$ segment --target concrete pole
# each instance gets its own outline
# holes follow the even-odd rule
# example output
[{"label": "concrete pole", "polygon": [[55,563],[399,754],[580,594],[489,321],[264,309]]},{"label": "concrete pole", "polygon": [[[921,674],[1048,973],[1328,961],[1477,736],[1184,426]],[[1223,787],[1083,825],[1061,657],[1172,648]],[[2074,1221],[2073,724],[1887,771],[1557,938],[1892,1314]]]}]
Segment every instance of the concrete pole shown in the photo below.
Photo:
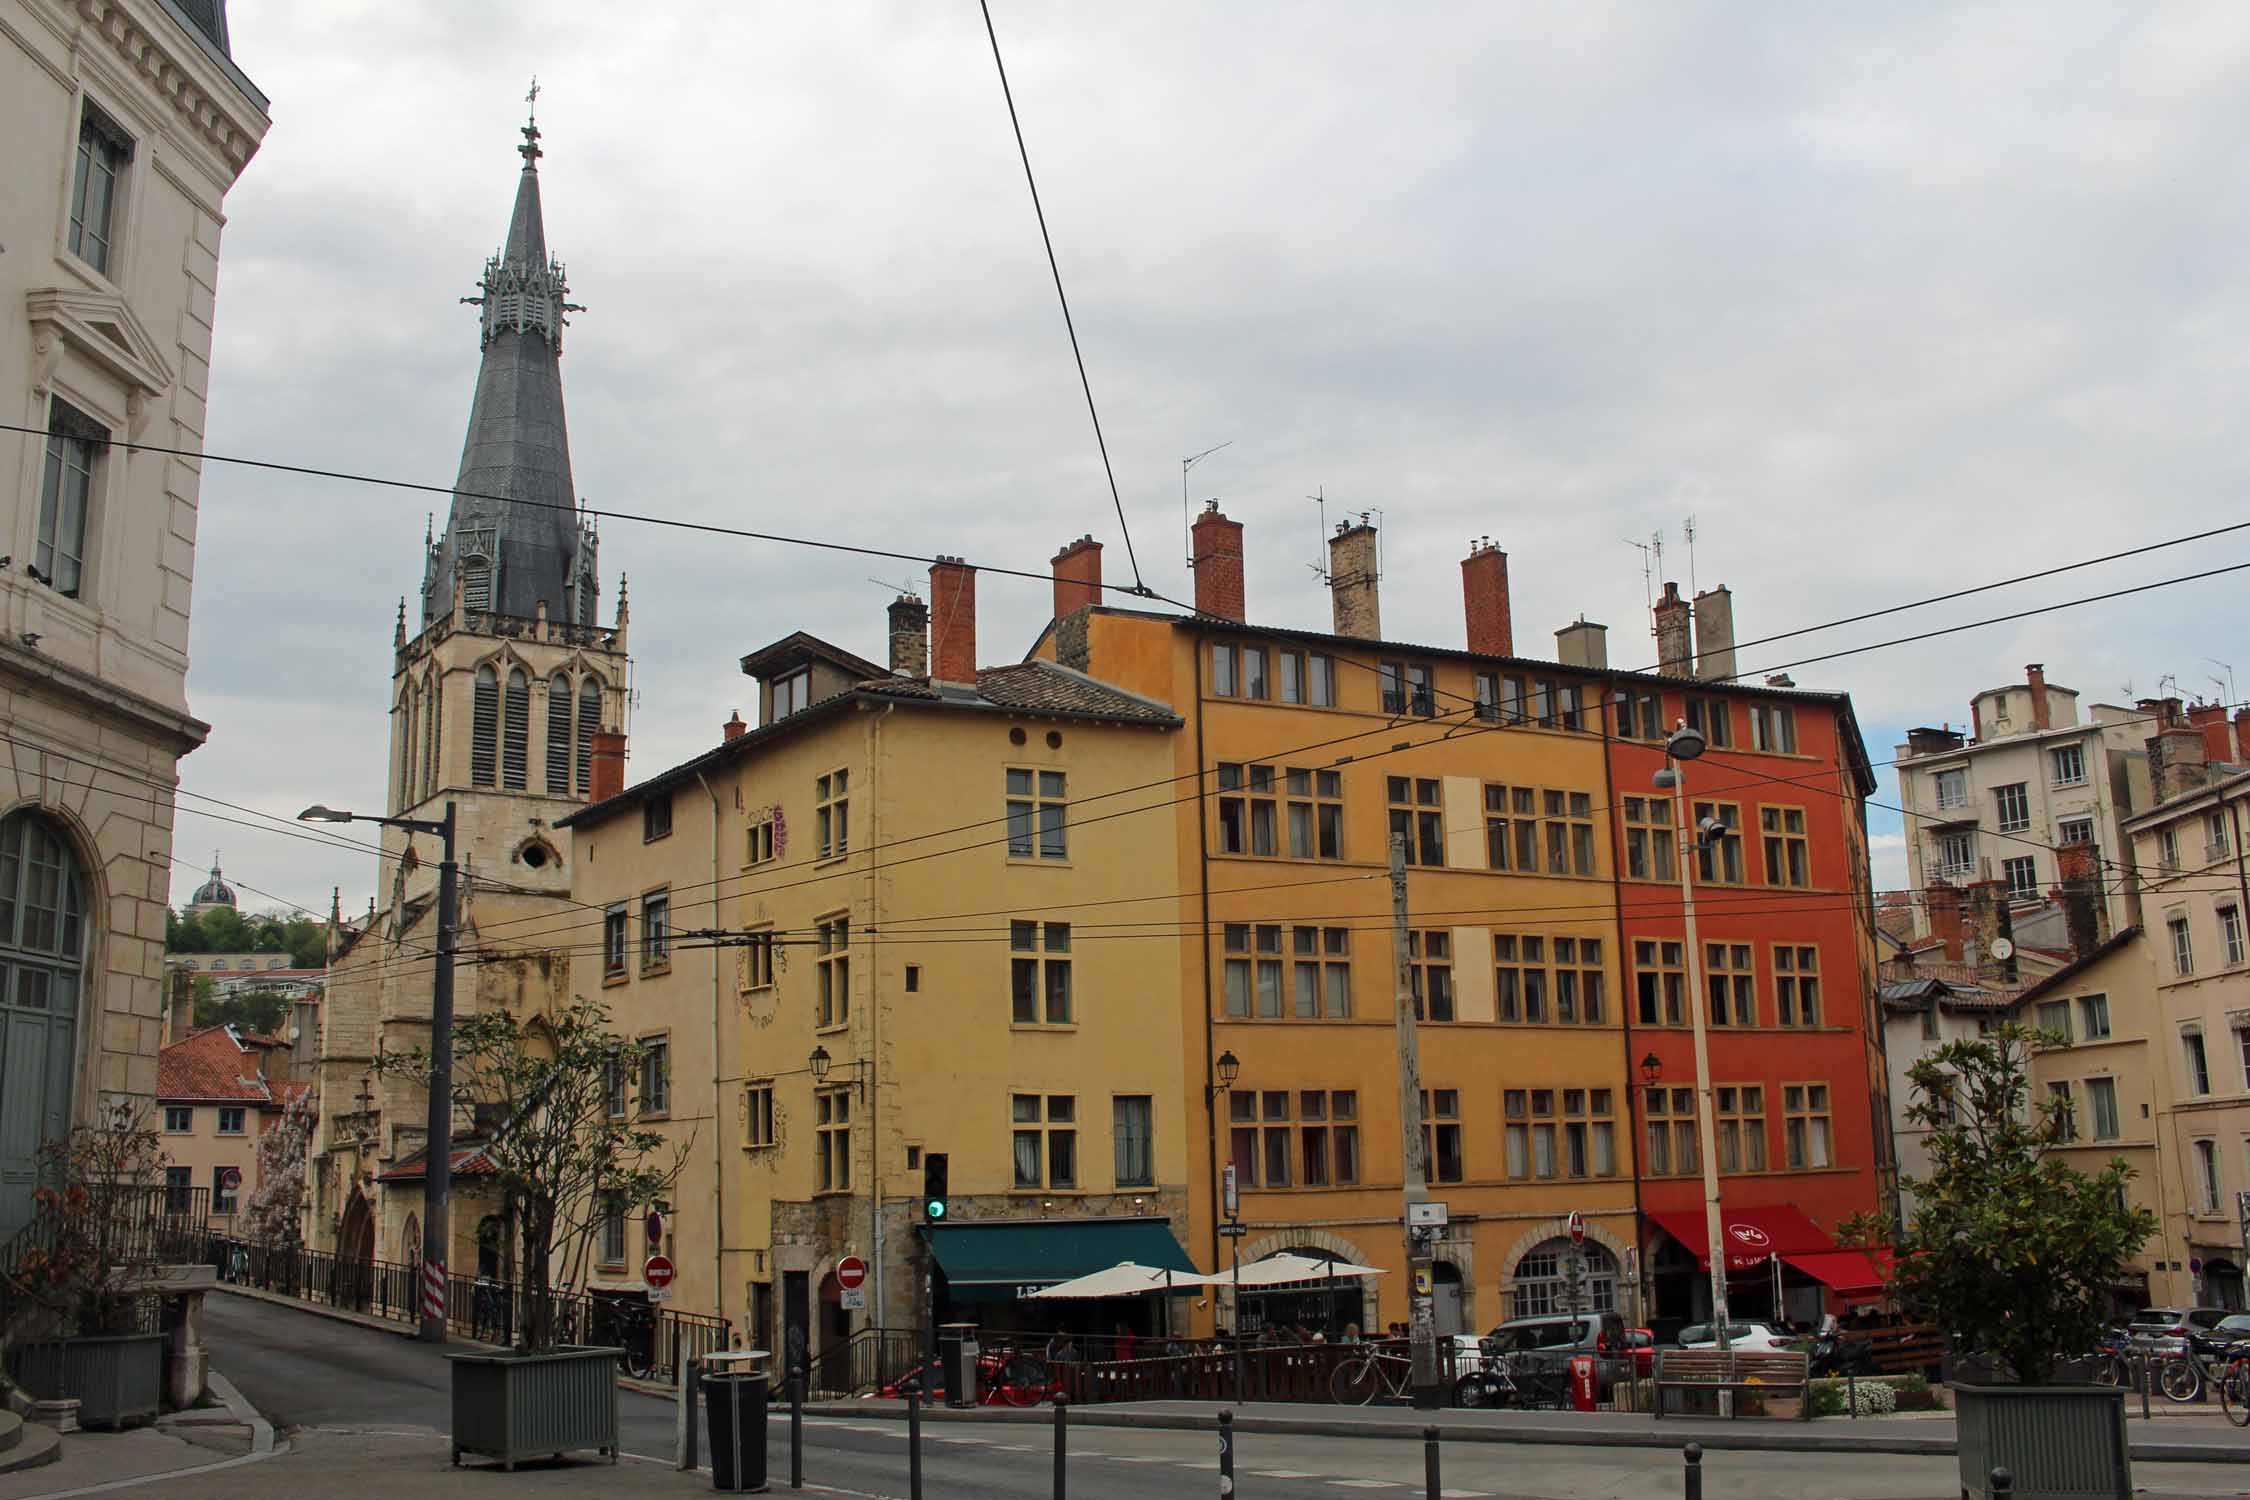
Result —
[{"label": "concrete pole", "polygon": [[1697,1089],[1698,1119],[1715,1342],[1722,1350],[1730,1345],[1725,1248],[1722,1236],[1721,1196],[1715,1154],[1715,1100],[1708,1052],[1705,982],[1697,928],[1694,889],[1694,861],[1700,850],[1693,839],[1684,765],[1677,760],[1668,762],[1673,773],[1672,791],[1677,805],[1675,820],[1687,966],[1687,1007],[1691,1022]]},{"label": "concrete pole", "polygon": [[1391,835],[1389,863],[1393,911],[1395,1006],[1402,1136],[1403,1204],[1409,1280],[1410,1385],[1414,1407],[1432,1411],[1439,1405],[1440,1379],[1435,1342],[1434,1306],[1431,1288],[1433,1262],[1428,1235],[1412,1224],[1414,1206],[1428,1201],[1419,1089],[1417,1020],[1412,989],[1404,835]]},{"label": "concrete pole", "polygon": [[418,1338],[423,1342],[443,1344],[447,1339],[447,1325],[452,1063],[454,1018],[455,909],[457,904],[456,805],[448,800],[440,830],[442,850],[437,899],[437,939],[431,1028],[425,1188],[422,1307]]}]

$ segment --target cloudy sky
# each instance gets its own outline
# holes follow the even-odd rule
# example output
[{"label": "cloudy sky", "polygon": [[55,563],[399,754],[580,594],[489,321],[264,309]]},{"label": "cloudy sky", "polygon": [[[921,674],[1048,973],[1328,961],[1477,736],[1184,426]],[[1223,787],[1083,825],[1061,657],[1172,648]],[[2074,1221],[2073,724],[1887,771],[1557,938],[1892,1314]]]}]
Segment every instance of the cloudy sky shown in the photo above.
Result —
[{"label": "cloudy sky", "polygon": [[[1682,521],[1696,517],[1695,580],[1732,586],[1745,639],[2240,519],[2241,455],[2229,417],[2250,399],[2244,116],[2250,11],[2238,5],[1761,7],[1753,5],[993,3],[1142,568],[1153,587],[1184,598],[1180,458],[1231,439],[1191,480],[1247,526],[1252,618],[1325,629],[1313,492],[1384,518],[1386,634],[1446,645],[1461,641],[1458,559],[1480,534],[1510,551],[1519,649],[1581,614],[1610,625],[1613,664],[1650,662],[1638,539],[1664,532],[1667,573],[1689,582]],[[473,281],[505,228],[528,74],[540,75],[547,229],[580,301],[563,360],[577,485],[588,503],[1042,570],[1060,542],[1090,530],[1127,571],[975,0],[621,7],[578,0],[232,0],[236,59],[272,97],[273,129],[228,203],[210,450],[446,485],[455,473],[477,355]],[[391,632],[399,595],[419,584],[424,495],[211,466],[205,480],[190,696],[213,735],[184,766],[187,790],[272,810],[382,802]],[[750,693],[735,658],[796,627],[881,657],[882,605],[915,566],[612,523],[604,531],[605,610],[630,572],[636,681],[632,773],[645,775],[705,748]],[[2038,660],[2093,701],[2152,691],[2166,673],[2193,695],[2242,650],[2242,586],[2227,578],[1802,669],[1800,684],[1850,690],[1880,761],[1909,724],[1964,719],[1968,695]],[[1744,653],[1745,670],[2238,560],[2241,545],[2208,543]],[[187,814],[177,847],[285,901],[365,909],[372,860]],[[992,578],[979,593],[984,661],[1018,657],[1050,604],[1045,586]],[[1878,884],[1904,882],[1894,817],[1879,812]]]}]

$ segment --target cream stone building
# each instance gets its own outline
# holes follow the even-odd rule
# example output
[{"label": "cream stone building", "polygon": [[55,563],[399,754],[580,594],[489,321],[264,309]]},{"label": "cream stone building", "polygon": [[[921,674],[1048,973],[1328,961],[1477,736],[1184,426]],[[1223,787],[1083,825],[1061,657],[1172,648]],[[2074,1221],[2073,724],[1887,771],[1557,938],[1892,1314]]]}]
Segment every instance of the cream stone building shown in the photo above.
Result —
[{"label": "cream stone building", "polygon": [[267,99],[230,59],[224,0],[0,0],[0,421],[15,427],[0,444],[6,535],[0,538],[0,964],[0,1240],[27,1220],[40,1143],[92,1118],[108,1099],[153,1100],[161,1039],[162,967],[178,764],[209,732],[190,712],[185,686],[202,465],[160,449],[199,450],[205,429],[224,200],[268,129]]},{"label": "cream stone building", "polygon": [[[402,603],[393,641],[387,815],[437,821],[455,809],[460,877],[456,1013],[505,1007],[521,1016],[564,1004],[575,988],[568,944],[547,934],[572,919],[571,873],[559,820],[622,779],[628,613],[622,583],[613,624],[598,619],[595,535],[573,498],[559,362],[568,304],[562,267],[547,251],[540,194],[538,128],[526,125],[516,194],[501,251],[487,263],[480,290],[482,356],[449,524],[432,544],[414,605]],[[427,1092],[403,1076],[377,1072],[376,1057],[427,1045],[435,972],[439,849],[433,839],[385,828],[380,876],[388,898],[359,932],[342,936],[329,976],[319,1073],[322,1114],[314,1145],[310,1242],[358,1260],[419,1261]],[[504,1270],[489,1199],[478,1197],[480,1121],[464,1111],[455,1117],[455,1184],[448,1265],[457,1272]]]}]

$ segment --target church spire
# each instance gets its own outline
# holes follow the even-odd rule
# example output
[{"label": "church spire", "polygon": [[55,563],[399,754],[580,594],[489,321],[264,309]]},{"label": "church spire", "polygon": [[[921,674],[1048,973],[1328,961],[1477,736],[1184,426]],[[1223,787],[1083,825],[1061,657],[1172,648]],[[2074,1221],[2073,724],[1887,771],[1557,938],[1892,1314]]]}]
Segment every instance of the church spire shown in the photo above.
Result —
[{"label": "church spire", "polygon": [[424,625],[450,612],[457,582],[467,610],[531,619],[543,601],[551,618],[591,626],[596,614],[595,538],[578,516],[569,458],[559,361],[566,314],[582,309],[568,301],[563,265],[547,251],[538,169],[541,133],[533,115],[521,129],[521,169],[502,249],[487,261],[477,296],[461,299],[480,308],[482,359],[448,526],[429,558],[424,585]]}]

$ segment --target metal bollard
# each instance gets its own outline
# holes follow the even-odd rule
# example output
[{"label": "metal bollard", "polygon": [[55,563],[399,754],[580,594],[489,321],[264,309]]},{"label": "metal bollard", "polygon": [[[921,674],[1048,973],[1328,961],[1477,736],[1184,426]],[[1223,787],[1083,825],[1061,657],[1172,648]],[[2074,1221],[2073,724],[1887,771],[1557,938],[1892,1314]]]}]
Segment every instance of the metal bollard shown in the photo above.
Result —
[{"label": "metal bollard", "polygon": [[2150,1393],[2149,1362],[2145,1350],[2138,1357],[2140,1391],[2143,1420],[2150,1419]]},{"label": "metal bollard", "polygon": [[1855,1419],[1858,1417],[1856,1395],[1856,1373],[1847,1370],[1847,1400],[1850,1418]]},{"label": "metal bollard", "polygon": [[1425,1426],[1423,1430],[1424,1447],[1426,1500],[1438,1500],[1441,1494],[1440,1431],[1436,1426]]},{"label": "metal bollard", "polygon": [[1068,1404],[1066,1396],[1058,1394],[1054,1402],[1053,1500],[1066,1500],[1067,1420]]},{"label": "metal bollard", "polygon": [[790,1483],[793,1488],[803,1488],[803,1409],[805,1393],[805,1372],[802,1366],[791,1367],[789,1374],[791,1405],[790,1434]]},{"label": "metal bollard", "polygon": [[2014,1494],[2013,1476],[2006,1467],[1995,1467],[1989,1473],[1989,1492],[1994,1500],[2006,1500]]},{"label": "metal bollard", "polygon": [[921,1445],[921,1393],[918,1384],[908,1390],[909,1490],[910,1500],[922,1500]]},{"label": "metal bollard", "polygon": [[1218,1413],[1219,1439],[1219,1460],[1220,1472],[1219,1493],[1221,1497],[1231,1497],[1235,1494],[1233,1414],[1231,1410],[1223,1410]]},{"label": "metal bollard", "polygon": [[1684,1449],[1685,1468],[1684,1485],[1684,1500],[1702,1500],[1703,1490],[1703,1478],[1701,1466],[1703,1455],[1699,1444],[1689,1442]]}]

